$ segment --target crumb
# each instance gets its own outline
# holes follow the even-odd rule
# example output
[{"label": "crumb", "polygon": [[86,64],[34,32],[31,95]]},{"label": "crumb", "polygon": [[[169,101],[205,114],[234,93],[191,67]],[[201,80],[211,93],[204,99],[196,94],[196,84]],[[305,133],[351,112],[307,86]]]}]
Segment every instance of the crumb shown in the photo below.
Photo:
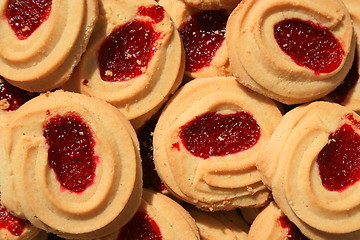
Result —
[{"label": "crumb", "polygon": [[105,73],[106,76],[113,76],[113,72],[109,70],[106,70]]},{"label": "crumb", "polygon": [[0,108],[1,110],[5,110],[9,108],[10,106],[10,104],[7,99],[3,99],[1,100],[0,101]]}]

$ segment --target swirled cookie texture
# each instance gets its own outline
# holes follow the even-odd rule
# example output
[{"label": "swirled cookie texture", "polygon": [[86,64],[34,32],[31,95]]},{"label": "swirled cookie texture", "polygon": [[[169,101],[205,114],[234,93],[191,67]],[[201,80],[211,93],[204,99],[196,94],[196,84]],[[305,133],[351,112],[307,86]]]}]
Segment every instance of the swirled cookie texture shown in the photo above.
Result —
[{"label": "swirled cookie texture", "polygon": [[145,114],[152,113],[174,92],[181,82],[184,70],[184,57],[180,37],[173,23],[163,7],[159,6],[154,0],[132,1],[105,0],[100,2],[100,16],[90,41],[89,46],[71,79],[63,88],[102,99],[117,107],[127,118],[136,121],[141,117],[150,118]]},{"label": "swirled cookie texture", "polygon": [[238,77],[239,81],[255,91],[286,104],[297,104],[319,99],[333,90],[343,81],[353,62],[355,49],[355,41],[350,13],[340,0],[324,1],[285,1],[273,0],[267,1],[247,0],[241,2],[231,14],[227,26],[225,37],[229,55],[231,72]]},{"label": "swirled cookie texture", "polygon": [[210,77],[225,76],[229,75],[229,59],[226,46],[225,39],[226,24],[230,11],[222,9],[214,10],[202,10],[191,5],[181,0],[160,0],[159,4],[163,6],[172,18],[181,36],[185,51],[185,73],[187,77],[191,79],[196,78]]},{"label": "swirled cookie texture", "polygon": [[295,224],[290,221],[282,212],[274,202],[272,202],[258,214],[250,228],[248,236],[248,240],[307,240],[308,238],[297,228]]},{"label": "swirled cookie texture", "polygon": [[2,76],[12,84],[26,90],[36,92],[41,92],[54,89],[62,85],[67,81],[75,66],[79,61],[82,53],[84,52],[96,21],[98,12],[97,0],[82,0],[76,1],[68,0],[64,1],[58,0],[48,0],[40,1],[28,0],[22,1],[10,0],[8,1],[2,1],[0,5],[0,31],[2,34],[0,41],[0,72]]},{"label": "swirled cookie texture", "polygon": [[255,167],[255,163],[259,151],[268,140],[273,130],[281,118],[281,114],[274,102],[267,98],[257,94],[242,86],[232,77],[220,77],[218,78],[206,78],[193,80],[188,83],[172,98],[161,114],[155,129],[153,141],[154,147],[154,159],[156,170],[170,192],[181,199],[207,211],[235,209],[240,206],[261,206],[267,202],[270,194],[260,180],[260,175]]},{"label": "swirled cookie texture", "polygon": [[360,139],[360,117],[354,112],[338,104],[319,101],[298,107],[286,113],[270,139],[265,149],[259,154],[258,169],[264,176],[264,182],[271,187],[275,202],[288,218],[310,239],[358,239],[360,235],[359,214],[359,156],[358,146]]},{"label": "swirled cookie texture", "polygon": [[179,204],[165,195],[149,190],[144,189],[141,205],[132,219],[118,232],[99,240],[137,239],[169,239],[176,240],[189,239],[193,240],[200,239],[199,232],[194,220],[188,212]]},{"label": "swirled cookie texture", "polygon": [[199,210],[194,207],[186,206],[186,208],[195,220],[197,225],[199,229],[201,239],[204,240],[230,239],[235,240],[248,240],[247,235],[249,228],[242,218],[237,212],[233,211],[204,212]]},{"label": "swirled cookie texture", "polygon": [[115,108],[109,104],[100,100],[79,94],[60,91],[43,94],[29,101],[13,112],[11,118],[4,125],[1,136],[4,140],[1,150],[1,200],[5,207],[17,216],[27,219],[35,226],[66,238],[86,239],[104,236],[116,231],[128,221],[135,213],[140,203],[142,189],[139,147],[135,132],[127,119]]}]

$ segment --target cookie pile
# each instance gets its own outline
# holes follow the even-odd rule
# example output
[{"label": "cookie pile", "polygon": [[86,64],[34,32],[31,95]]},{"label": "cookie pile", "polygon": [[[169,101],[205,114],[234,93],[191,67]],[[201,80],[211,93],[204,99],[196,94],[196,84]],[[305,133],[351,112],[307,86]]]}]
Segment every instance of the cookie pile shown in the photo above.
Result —
[{"label": "cookie pile", "polygon": [[0,136],[2,143],[0,149],[0,238],[49,240],[62,239],[114,240],[137,239],[267,239],[360,240],[360,159],[360,120],[357,82],[359,78],[359,3],[352,0],[301,0],[141,0],[3,0],[0,4]]}]

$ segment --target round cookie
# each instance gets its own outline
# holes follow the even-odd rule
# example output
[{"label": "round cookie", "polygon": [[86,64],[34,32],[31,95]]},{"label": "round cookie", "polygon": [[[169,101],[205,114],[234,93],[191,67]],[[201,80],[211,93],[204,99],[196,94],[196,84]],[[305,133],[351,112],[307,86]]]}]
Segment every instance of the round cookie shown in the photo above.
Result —
[{"label": "round cookie", "polygon": [[143,124],[155,112],[159,109],[162,104],[177,88],[182,80],[184,69],[184,55],[180,37],[172,21],[163,8],[153,0],[134,1],[103,0],[99,2],[100,7],[99,19],[96,25],[88,47],[70,80],[62,88],[102,99],[117,107],[128,119],[134,121],[137,128]]},{"label": "round cookie", "polygon": [[255,162],[259,151],[268,140],[273,130],[280,120],[282,115],[274,102],[240,85],[234,77],[219,77],[198,79],[189,82],[173,96],[161,114],[155,129],[153,141],[154,147],[154,159],[156,170],[170,192],[181,199],[207,211],[224,210],[230,210],[238,207],[259,206],[263,205],[268,201],[270,194],[263,184],[255,166]]},{"label": "round cookie", "polygon": [[225,38],[229,54],[231,73],[238,77],[239,81],[255,91],[286,104],[298,104],[318,99],[323,97],[334,89],[343,81],[353,62],[355,49],[355,39],[350,15],[344,4],[340,0],[304,1],[289,1],[271,0],[267,1],[253,0],[246,0],[241,2],[231,14],[227,23]]},{"label": "round cookie", "polygon": [[180,33],[185,51],[185,71],[186,77],[190,79],[197,78],[210,77],[225,76],[229,75],[229,60],[225,40],[226,23],[230,12],[229,10],[201,10],[190,5],[189,5],[181,0],[159,0],[159,4],[162,5],[171,17]]},{"label": "round cookie", "polygon": [[271,137],[267,145],[259,155],[257,166],[263,177],[263,182],[271,188],[275,202],[288,218],[309,238],[314,240],[349,239],[358,239],[360,235],[359,214],[360,203],[359,198],[359,158],[358,144],[360,144],[360,117],[354,112],[338,104],[319,101],[298,107],[286,113]]},{"label": "round cookie", "polygon": [[65,0],[24,1],[10,0],[0,2],[0,31],[2,34],[0,41],[0,72],[2,76],[12,84],[18,87],[29,91],[38,92],[42,92],[54,89],[60,86],[67,81],[74,68],[80,60],[81,54],[84,52],[96,21],[98,12],[98,4],[97,0]]},{"label": "round cookie", "polygon": [[27,102],[18,109],[12,113],[10,120],[5,122],[1,132],[1,138],[5,140],[1,146],[1,200],[4,206],[18,216],[29,220],[34,226],[67,238],[86,239],[104,236],[116,231],[129,220],[135,213],[140,201],[142,189],[139,147],[135,132],[127,119],[115,108],[106,102],[80,94],[60,91],[43,94]]}]

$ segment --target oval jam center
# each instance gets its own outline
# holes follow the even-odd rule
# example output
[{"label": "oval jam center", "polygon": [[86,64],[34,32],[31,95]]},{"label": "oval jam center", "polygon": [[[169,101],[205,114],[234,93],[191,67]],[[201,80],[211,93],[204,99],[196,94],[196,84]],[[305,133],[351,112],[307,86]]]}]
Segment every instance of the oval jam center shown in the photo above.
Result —
[{"label": "oval jam center", "polygon": [[148,239],[155,240],[162,240],[163,238],[159,227],[155,221],[145,212],[139,211],[137,211],[137,212],[131,220],[122,228],[118,237],[117,240],[150,240]]},{"label": "oval jam center", "polygon": [[100,73],[102,80],[111,82],[126,81],[141,75],[145,72],[156,50],[155,44],[159,37],[159,33],[155,32],[154,28],[150,22],[145,22],[135,20],[124,25],[118,27],[105,39],[100,48],[98,54],[98,61]]},{"label": "oval jam center", "polygon": [[287,229],[288,229],[287,234],[287,240],[309,240],[300,230],[298,227],[285,216],[281,216],[279,219],[280,225],[282,228]]},{"label": "oval jam center", "polygon": [[213,156],[223,156],[235,153],[249,149],[257,143],[261,135],[260,127],[255,120],[249,113],[243,112],[238,112],[231,114],[222,114],[214,112],[210,112],[199,116],[181,127],[179,136],[186,149],[195,156],[206,159]]},{"label": "oval jam center", "polygon": [[181,27],[179,31],[184,45],[186,56],[185,69],[190,72],[196,72],[204,67],[209,66],[218,49],[220,48],[225,38],[225,32],[227,19],[228,17],[224,11],[212,10],[198,12],[192,15],[190,20]]},{"label": "oval jam center", "polygon": [[352,126],[348,124],[344,124],[337,130],[329,136],[329,141],[320,152],[318,156],[317,162],[319,169],[319,174],[323,185],[327,190],[340,192],[358,182],[360,178],[360,137],[354,130]]},{"label": "oval jam center", "polygon": [[9,231],[12,235],[17,236],[21,236],[24,230],[27,223],[25,220],[18,218],[12,215],[7,209],[0,205],[0,229],[5,229]]},{"label": "oval jam center", "polygon": [[159,5],[155,5],[151,7],[148,7],[142,6],[138,8],[138,13],[144,16],[147,16],[153,19],[155,23],[159,23],[160,22],[164,19],[165,13],[165,11],[163,7]]},{"label": "oval jam center", "polygon": [[324,73],[329,73],[335,70],[340,66],[345,54],[339,41],[328,28],[324,27],[319,24],[314,23],[310,21],[306,21],[294,18],[292,19],[286,19],[278,23],[274,27],[274,36],[279,46],[294,62],[300,66],[308,68],[312,70],[317,74]]},{"label": "oval jam center", "polygon": [[7,7],[5,11],[5,16],[9,24],[15,33],[19,40],[24,40],[28,38],[41,24],[47,20],[50,14],[52,5],[52,0],[9,0]]},{"label": "oval jam center", "polygon": [[88,125],[84,121],[81,117],[75,114],[67,114],[62,116],[60,115],[50,118],[44,127],[43,134],[49,147],[48,152],[48,163],[55,173],[58,180],[62,187],[76,193],[81,193],[94,183],[96,167],[99,159],[95,154],[95,143],[92,131]]}]

